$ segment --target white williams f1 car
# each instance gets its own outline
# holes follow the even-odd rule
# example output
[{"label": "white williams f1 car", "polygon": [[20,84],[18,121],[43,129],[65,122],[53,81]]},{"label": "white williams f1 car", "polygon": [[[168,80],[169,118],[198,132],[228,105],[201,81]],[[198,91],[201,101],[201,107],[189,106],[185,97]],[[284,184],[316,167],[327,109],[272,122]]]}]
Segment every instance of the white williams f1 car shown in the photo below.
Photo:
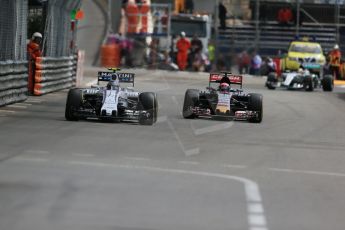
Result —
[{"label": "white williams f1 car", "polygon": [[[133,90],[135,73],[119,73],[117,68],[111,68],[112,72],[98,72],[98,84],[89,88],[80,88],[70,89],[68,93],[66,105],[65,116],[66,120],[73,121],[90,118],[98,118],[102,120],[116,120],[120,121],[129,120],[135,120],[144,125],[151,125],[155,123],[157,119],[158,107],[157,97],[155,93],[151,92],[138,92]],[[124,88],[120,87],[120,83],[129,83],[133,86]],[[103,81],[107,82],[107,86],[100,86],[99,83]]]}]

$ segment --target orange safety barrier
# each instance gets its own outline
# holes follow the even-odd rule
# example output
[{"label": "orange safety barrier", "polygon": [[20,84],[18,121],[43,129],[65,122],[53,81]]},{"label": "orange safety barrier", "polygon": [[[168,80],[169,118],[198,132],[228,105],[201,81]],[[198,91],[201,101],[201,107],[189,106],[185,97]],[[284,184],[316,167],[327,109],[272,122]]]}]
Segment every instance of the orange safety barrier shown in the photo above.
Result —
[{"label": "orange safety barrier", "polygon": [[177,14],[181,12],[184,12],[185,8],[185,0],[175,0],[175,13],[177,13]]},{"label": "orange safety barrier", "polygon": [[40,90],[42,88],[40,84],[38,84],[42,81],[41,78],[42,74],[41,73],[42,68],[43,70],[42,62],[43,58],[41,57],[37,57],[35,61],[35,66],[34,81],[34,85],[33,94],[37,96],[41,96],[42,94]]},{"label": "orange safety barrier", "polygon": [[73,59],[77,57],[68,57],[53,58],[45,57],[37,57],[35,63],[35,71],[33,75],[34,86],[33,87],[33,95],[40,96],[52,92],[72,87],[75,76],[72,70],[76,68],[75,65],[76,61]]},{"label": "orange safety barrier", "polygon": [[128,3],[128,4],[125,10],[127,15],[128,26],[127,31],[129,33],[137,33],[138,26],[139,20],[139,10],[137,5],[133,3]]},{"label": "orange safety barrier", "polygon": [[120,55],[121,49],[119,45],[117,44],[112,44],[110,45],[102,45],[101,50],[101,66],[104,67],[119,67],[120,65]]},{"label": "orange safety barrier", "polygon": [[146,3],[145,3],[140,7],[141,21],[141,26],[142,26],[140,30],[141,33],[147,33],[148,31],[148,14],[150,10],[150,5],[149,5]]}]

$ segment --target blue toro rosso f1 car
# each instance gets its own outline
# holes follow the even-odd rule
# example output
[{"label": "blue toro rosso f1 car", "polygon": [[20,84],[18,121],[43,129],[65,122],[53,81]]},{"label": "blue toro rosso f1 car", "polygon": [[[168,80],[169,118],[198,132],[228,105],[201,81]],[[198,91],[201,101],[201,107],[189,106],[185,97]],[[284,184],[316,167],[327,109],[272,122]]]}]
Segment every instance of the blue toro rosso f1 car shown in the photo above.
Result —
[{"label": "blue toro rosso f1 car", "polygon": [[[236,120],[246,120],[250,122],[259,123],[262,121],[263,111],[263,98],[261,94],[251,93],[248,94],[244,93],[242,88],[243,76],[239,75],[234,75],[227,72],[223,72],[219,73],[211,73],[209,77],[209,85],[204,92],[197,89],[188,89],[185,94],[183,109],[183,117],[189,119],[200,117],[217,117],[228,118]],[[232,87],[235,85],[240,87]],[[217,86],[213,85],[217,84]]]},{"label": "blue toro rosso f1 car", "polygon": [[[138,92],[133,89],[134,85],[134,78],[135,74],[131,73],[119,73],[119,68],[111,68],[112,72],[99,72],[98,75],[98,84],[89,88],[77,88],[69,90],[66,103],[65,116],[66,120],[73,121],[90,118],[98,118],[102,120],[120,121],[129,120],[134,120],[143,125],[151,125],[156,122],[158,109],[157,95],[152,92]],[[119,83],[127,83],[132,84],[132,87],[121,88]],[[100,86],[99,82],[107,82],[106,86]]]}]

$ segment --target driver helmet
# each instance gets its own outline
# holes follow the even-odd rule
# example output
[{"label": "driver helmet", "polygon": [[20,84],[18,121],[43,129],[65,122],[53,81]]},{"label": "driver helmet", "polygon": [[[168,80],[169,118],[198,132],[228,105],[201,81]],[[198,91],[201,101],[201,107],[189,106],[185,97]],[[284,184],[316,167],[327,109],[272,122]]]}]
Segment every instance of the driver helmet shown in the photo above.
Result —
[{"label": "driver helmet", "polygon": [[298,71],[298,73],[303,74],[304,73],[304,69],[303,68],[299,68]]},{"label": "driver helmet", "polygon": [[42,39],[43,37],[41,33],[39,32],[35,32],[34,34],[33,32],[32,39],[33,40],[36,38]]},{"label": "driver helmet", "polygon": [[116,89],[117,85],[115,81],[109,81],[107,84],[106,88],[108,89],[106,90],[111,90]]},{"label": "driver helmet", "polygon": [[229,92],[230,90],[230,85],[227,83],[224,82],[220,84],[219,89],[221,92]]}]

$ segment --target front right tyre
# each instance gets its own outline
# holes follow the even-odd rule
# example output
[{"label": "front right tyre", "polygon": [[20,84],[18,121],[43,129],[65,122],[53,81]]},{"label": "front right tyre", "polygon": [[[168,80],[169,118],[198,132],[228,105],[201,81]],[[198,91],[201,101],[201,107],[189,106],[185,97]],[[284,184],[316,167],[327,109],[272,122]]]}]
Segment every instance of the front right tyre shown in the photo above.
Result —
[{"label": "front right tyre", "polygon": [[79,89],[70,89],[68,93],[66,104],[65,112],[65,116],[66,120],[71,121],[75,121],[79,120],[79,118],[76,114],[76,110],[82,105],[82,91]]},{"label": "front right tyre", "polygon": [[199,90],[195,89],[188,89],[185,94],[183,109],[182,113],[184,118],[188,119],[192,119],[197,117],[197,115],[193,112],[193,108],[198,105],[199,101]]},{"label": "front right tyre", "polygon": [[261,123],[263,115],[263,96],[260,94],[253,93],[248,95],[249,96],[248,103],[248,110],[251,111],[258,113],[256,114],[258,115],[249,119],[249,122],[254,123]]}]

